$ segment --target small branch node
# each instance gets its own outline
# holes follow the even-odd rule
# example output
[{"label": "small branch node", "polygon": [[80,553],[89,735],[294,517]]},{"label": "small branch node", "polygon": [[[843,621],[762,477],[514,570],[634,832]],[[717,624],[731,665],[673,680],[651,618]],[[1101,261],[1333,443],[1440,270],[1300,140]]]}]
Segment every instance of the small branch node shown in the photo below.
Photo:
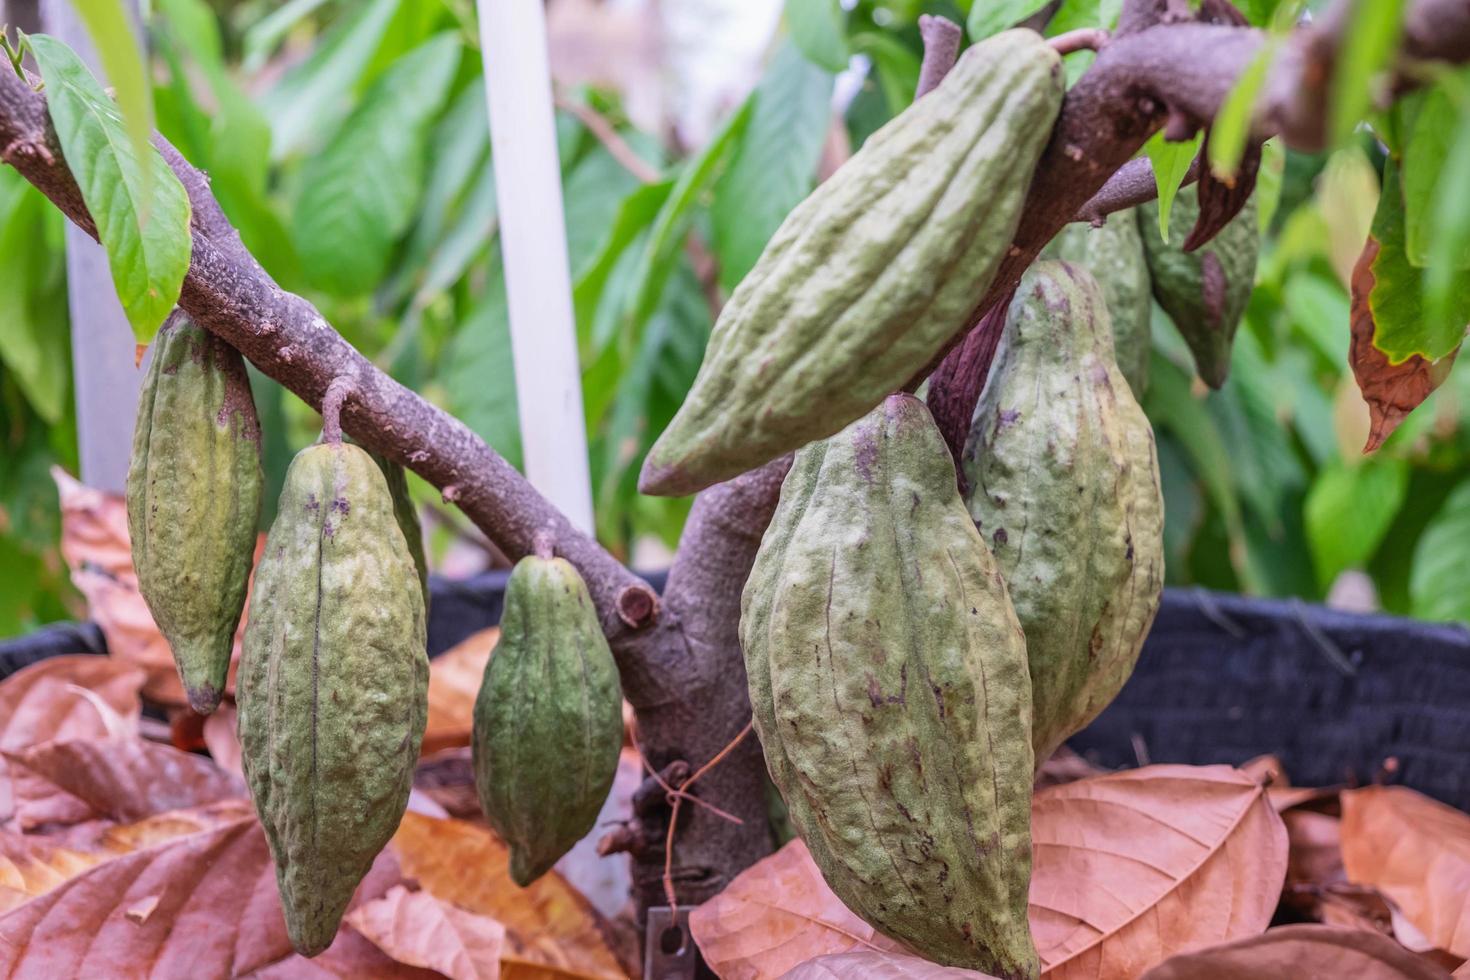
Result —
[{"label": "small branch node", "polygon": [[658,615],[658,597],[646,586],[637,585],[624,588],[616,598],[616,610],[620,620],[631,629],[643,629],[653,624]]},{"label": "small branch node", "polygon": [[322,441],[331,445],[340,445],[342,440],[341,413],[348,397],[356,391],[356,383],[350,376],[341,375],[331,381],[322,399],[321,411],[323,422]]},{"label": "small branch node", "polygon": [[1062,33],[1049,39],[1048,44],[1061,56],[1084,50],[1101,51],[1111,38],[1109,32],[1101,28],[1082,28]]},{"label": "small branch node", "polygon": [[444,503],[452,504],[459,500],[461,495],[461,487],[457,484],[449,484],[442,489],[441,496]]},{"label": "small branch node", "polygon": [[936,88],[954,65],[957,59],[962,32],[958,25],[944,17],[926,14],[919,17],[919,27],[924,49],[923,58],[915,94],[915,100]]},{"label": "small branch node", "polygon": [[1166,141],[1173,142],[1183,142],[1192,138],[1198,129],[1198,125],[1185,113],[1171,108],[1164,126],[1164,136]]}]

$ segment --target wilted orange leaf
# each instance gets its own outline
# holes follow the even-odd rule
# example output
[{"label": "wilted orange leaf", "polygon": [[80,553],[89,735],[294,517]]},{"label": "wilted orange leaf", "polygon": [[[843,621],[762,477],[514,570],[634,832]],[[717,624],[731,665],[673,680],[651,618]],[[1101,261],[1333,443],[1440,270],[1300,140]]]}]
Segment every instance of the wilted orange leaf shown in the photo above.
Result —
[{"label": "wilted orange leaf", "polygon": [[79,689],[90,691],[135,733],[141,710],[139,693],[146,678],[141,670],[112,658],[92,655],[58,656],[30,665],[0,681],[0,750],[22,750],[41,743],[62,738],[105,736],[110,734],[107,719]]},{"label": "wilted orange leaf", "polygon": [[753,980],[778,977],[810,959],[850,951],[895,951],[904,947],[880,933],[850,910],[830,890],[801,839],[795,839],[737,876],[722,892],[690,913],[690,930],[707,963],[725,980]]},{"label": "wilted orange leaf", "polygon": [[471,737],[474,704],[492,651],[499,637],[499,628],[490,628],[473,634],[430,662],[430,673],[428,697],[428,718],[422,749],[425,755],[447,748],[468,745]]},{"label": "wilted orange leaf", "polygon": [[412,892],[402,886],[396,886],[381,898],[362,904],[348,916],[348,922],[359,932],[397,961],[436,970],[453,980],[496,980],[500,974],[499,962],[505,939],[505,927],[494,919],[464,911],[425,892]]},{"label": "wilted orange leaf", "polygon": [[1369,452],[1378,448],[1398,426],[1406,416],[1422,403],[1446,378],[1455,359],[1454,352],[1433,363],[1416,354],[1396,366],[1374,345],[1375,323],[1369,301],[1375,282],[1373,264],[1379,252],[1379,242],[1369,238],[1354,268],[1352,277],[1349,362],[1371,416],[1370,432],[1364,451]]},{"label": "wilted orange leaf", "polygon": [[506,941],[502,959],[503,976],[511,979],[549,972],[567,977],[618,978],[627,976],[614,951],[609,925],[587,900],[553,871],[522,890],[509,879],[507,847],[487,829],[463,821],[437,819],[407,813],[390,845],[406,877],[416,880],[432,896],[505,925]]},{"label": "wilted orange leaf", "polygon": [[1308,924],[1285,926],[1219,946],[1177,955],[1147,972],[1143,980],[1347,980],[1440,980],[1445,972],[1427,964],[1394,941],[1375,932]]},{"label": "wilted orange leaf", "polygon": [[172,747],[135,738],[96,738],[52,741],[17,752],[5,752],[13,783],[15,825],[23,832],[47,825],[65,826],[101,819],[127,823],[160,813],[216,802],[245,794],[244,784],[203,757],[181,752]]},{"label": "wilted orange leaf", "polygon": [[1350,881],[1375,886],[1396,903],[1405,916],[1437,947],[1470,959],[1470,816],[1404,787],[1373,786],[1342,793],[1343,816],[1341,830],[1343,861]]},{"label": "wilted orange leaf", "polygon": [[806,961],[785,974],[782,980],[994,980],[990,975],[971,970],[941,966],[914,956],[891,952],[855,951],[846,953],[831,954]]},{"label": "wilted orange leaf", "polygon": [[1049,788],[1038,793],[1033,804],[1034,868],[1031,889],[1031,923],[1045,973],[1052,978],[1134,978],[1151,966],[1180,951],[1256,934],[1267,927],[1280,895],[1287,862],[1287,833],[1261,785],[1236,769],[1224,766],[1158,765]]}]

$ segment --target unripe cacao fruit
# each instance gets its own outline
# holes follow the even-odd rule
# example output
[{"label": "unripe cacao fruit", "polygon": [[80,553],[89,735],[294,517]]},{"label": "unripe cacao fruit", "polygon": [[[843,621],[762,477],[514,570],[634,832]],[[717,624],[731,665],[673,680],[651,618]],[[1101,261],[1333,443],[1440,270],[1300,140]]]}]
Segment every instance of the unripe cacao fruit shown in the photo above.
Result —
[{"label": "unripe cacao fruit", "polygon": [[158,332],[140,397],[127,482],[127,511],[132,554],[140,590],[173,655],[189,705],[200,714],[212,713],[224,692],[236,632],[244,605],[254,556],[263,485],[259,424],[243,359],[233,348],[176,311]]},{"label": "unripe cacao fruit", "polygon": [[1200,378],[1213,388],[1220,389],[1228,376],[1233,339],[1253,288],[1259,248],[1257,209],[1254,197],[1208,242],[1192,253],[1180,248],[1193,229],[1199,214],[1197,186],[1182,187],[1172,202],[1169,220],[1169,241],[1166,245],[1159,230],[1157,201],[1150,202],[1137,209],[1151,276],[1153,295],[1169,315],[1192,352]]},{"label": "unripe cacao fruit", "polygon": [[977,408],[963,462],[970,485],[969,511],[995,554],[1025,635],[1031,675],[1034,755],[1039,766],[1065,739],[1088,723],[1111,701],[1131,673],[1160,601],[1163,582],[1162,502],[1152,429],[1112,357],[1112,332],[1101,286],[1080,266],[1041,260],[1027,272],[1012,302],[992,371]]},{"label": "unripe cacao fruit", "polygon": [[1039,35],[1019,28],[972,45],[941,84],[868,139],[861,149],[787,217],[724,307],[711,334],[700,371],[683,405],[645,459],[639,486],[644,493],[675,495],[694,492],[840,430],[920,371],[967,322],[1010,246],[1035,165],[1060,107],[1064,85],[1059,57]]},{"label": "unripe cacao fruit", "polygon": [[933,960],[1007,978],[1036,976],[1039,968],[1026,917],[1030,871],[1031,697],[1024,639],[998,568],[958,495],[954,467],[944,441],[923,403],[910,395],[895,395],[832,438],[807,445],[796,456],[744,590],[740,630],[755,721],[769,770],[795,825],[832,890],[867,922]]},{"label": "unripe cacao fruit", "polygon": [[1064,260],[1087,269],[1101,285],[1112,325],[1115,359],[1136,398],[1141,399],[1146,391],[1151,350],[1151,317],[1152,305],[1150,276],[1142,238],[1133,208],[1110,215],[1103,225],[1095,228],[1085,222],[1068,223],[1043,251],[1043,257]]},{"label": "unripe cacao fruit", "polygon": [[485,673],[474,709],[472,752],[475,783],[488,823],[509,844],[511,877],[523,887],[542,875],[592,828],[611,787],[623,741],[619,674],[586,586],[574,566],[563,559],[531,555],[517,563],[507,583],[499,639]]},{"label": "unripe cacao fruit", "polygon": [[423,532],[416,508],[410,495],[406,471],[401,465],[378,453],[369,451],[371,456],[382,472],[393,502],[394,514],[416,568],[424,601],[426,617],[428,612],[430,599],[427,558],[424,546]]},{"label": "unripe cacao fruit", "polygon": [[324,443],[302,450],[291,465],[257,573],[243,647],[237,694],[243,769],[275,860],[278,884],[290,940],[300,953],[309,957],[329,947],[356,887],[397,828],[406,807],[427,716],[426,622],[418,577],[382,473],[367,452],[353,445]]}]

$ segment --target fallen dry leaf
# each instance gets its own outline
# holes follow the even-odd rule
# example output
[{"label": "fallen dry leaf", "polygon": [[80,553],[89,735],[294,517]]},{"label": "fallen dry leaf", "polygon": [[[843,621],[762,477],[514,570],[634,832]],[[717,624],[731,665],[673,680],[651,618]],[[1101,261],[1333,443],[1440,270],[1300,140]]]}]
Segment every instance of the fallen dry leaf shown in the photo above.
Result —
[{"label": "fallen dry leaf", "polygon": [[[108,736],[111,717],[120,717],[136,733],[141,707],[139,693],[146,677],[141,670],[112,658],[92,655],[69,655],[49,658],[26,667],[0,681],[0,750],[19,751],[54,739]],[[96,702],[82,694],[82,690],[90,692],[116,714],[109,717],[99,712]]]},{"label": "fallen dry leaf", "polygon": [[1349,880],[1376,887],[1390,898],[1435,947],[1470,959],[1470,816],[1405,787],[1372,786],[1342,793],[1342,856]]},{"label": "fallen dry leaf", "polygon": [[374,980],[440,980],[440,973],[396,961],[351,927],[344,927],[339,930],[332,946],[326,951],[310,959],[294,953],[285,959],[248,974],[249,980],[358,980],[365,977]]},{"label": "fallen dry leaf", "polygon": [[914,956],[890,952],[856,951],[819,957],[802,963],[785,974],[782,980],[995,980],[990,975],[971,970],[941,966]]},{"label": "fallen dry leaf", "polygon": [[499,628],[490,628],[475,633],[431,661],[428,696],[428,716],[421,754],[428,755],[444,749],[468,745],[471,737],[474,705],[488,661],[499,636]]},{"label": "fallen dry leaf", "polygon": [[881,934],[845,906],[830,889],[799,837],[740,874],[719,894],[691,912],[689,920],[691,932],[707,963],[725,980],[771,980],[814,958],[853,951],[900,951],[905,947]]},{"label": "fallen dry leaf", "polygon": [[568,977],[621,978],[628,974],[614,951],[610,926],[588,901],[553,871],[522,890],[509,879],[507,847],[486,828],[458,820],[434,819],[410,812],[406,814],[390,845],[406,877],[418,881],[424,891],[462,909],[500,922],[507,930],[502,962],[503,976],[509,980],[548,972]]},{"label": "fallen dry leaf", "polygon": [[1039,768],[1034,784],[1036,789],[1072,782],[1081,779],[1104,774],[1109,771],[1095,765],[1065,745],[1056,750]]},{"label": "fallen dry leaf", "polygon": [[99,856],[60,846],[44,838],[0,831],[0,913],[4,913],[36,896],[49,891],[102,860]]},{"label": "fallen dry leaf", "polygon": [[1338,818],[1312,811],[1295,810],[1282,815],[1288,832],[1289,852],[1287,882],[1291,884],[1308,883],[1322,885],[1344,880],[1344,874],[1340,846],[1340,822]]},{"label": "fallen dry leaf", "polygon": [[496,980],[500,975],[500,958],[505,939],[505,927],[494,919],[464,911],[423,891],[410,891],[402,886],[396,886],[381,898],[362,904],[346,918],[351,926],[397,961],[436,970],[453,980]]},{"label": "fallen dry leaf", "polygon": [[169,746],[129,737],[55,740],[17,752],[5,752],[13,783],[15,827],[24,832],[49,825],[68,826],[94,820],[133,822],[151,815],[203,805],[244,795],[244,784],[204,757],[181,752]]},{"label": "fallen dry leaf", "polygon": [[236,706],[232,701],[222,704],[204,720],[202,737],[215,764],[227,772],[243,779],[241,756],[242,751],[237,732],[238,717]]},{"label": "fallen dry leaf", "polygon": [[1179,951],[1260,933],[1268,925],[1281,893],[1288,853],[1286,831],[1261,785],[1240,771],[1224,766],[1158,765],[1053,787],[1037,794],[1033,804],[1034,869],[1031,887],[1031,924],[1046,975],[1052,978],[1132,978]]},{"label": "fallen dry leaf", "polygon": [[1392,940],[1377,933],[1309,924],[1287,926],[1211,948],[1177,955],[1148,971],[1142,980],[1343,980],[1439,980],[1445,976],[1444,971],[1427,964]]}]

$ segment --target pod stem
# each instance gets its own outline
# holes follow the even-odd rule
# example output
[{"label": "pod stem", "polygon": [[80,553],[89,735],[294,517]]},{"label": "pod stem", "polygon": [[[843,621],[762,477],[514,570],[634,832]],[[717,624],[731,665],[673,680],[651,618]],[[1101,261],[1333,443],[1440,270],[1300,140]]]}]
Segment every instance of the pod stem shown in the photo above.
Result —
[{"label": "pod stem", "polygon": [[322,442],[332,445],[340,445],[342,441],[341,412],[348,396],[356,391],[356,385],[351,377],[343,375],[332,379],[322,400],[321,411],[323,421]]},{"label": "pod stem", "polygon": [[555,544],[555,537],[549,529],[543,529],[536,532],[533,537],[533,552],[537,558],[546,559],[554,558]]},{"label": "pod stem", "polygon": [[923,44],[923,57],[915,95],[915,100],[935,89],[957,61],[962,32],[958,25],[944,17],[926,14],[919,17],[919,28]]}]

